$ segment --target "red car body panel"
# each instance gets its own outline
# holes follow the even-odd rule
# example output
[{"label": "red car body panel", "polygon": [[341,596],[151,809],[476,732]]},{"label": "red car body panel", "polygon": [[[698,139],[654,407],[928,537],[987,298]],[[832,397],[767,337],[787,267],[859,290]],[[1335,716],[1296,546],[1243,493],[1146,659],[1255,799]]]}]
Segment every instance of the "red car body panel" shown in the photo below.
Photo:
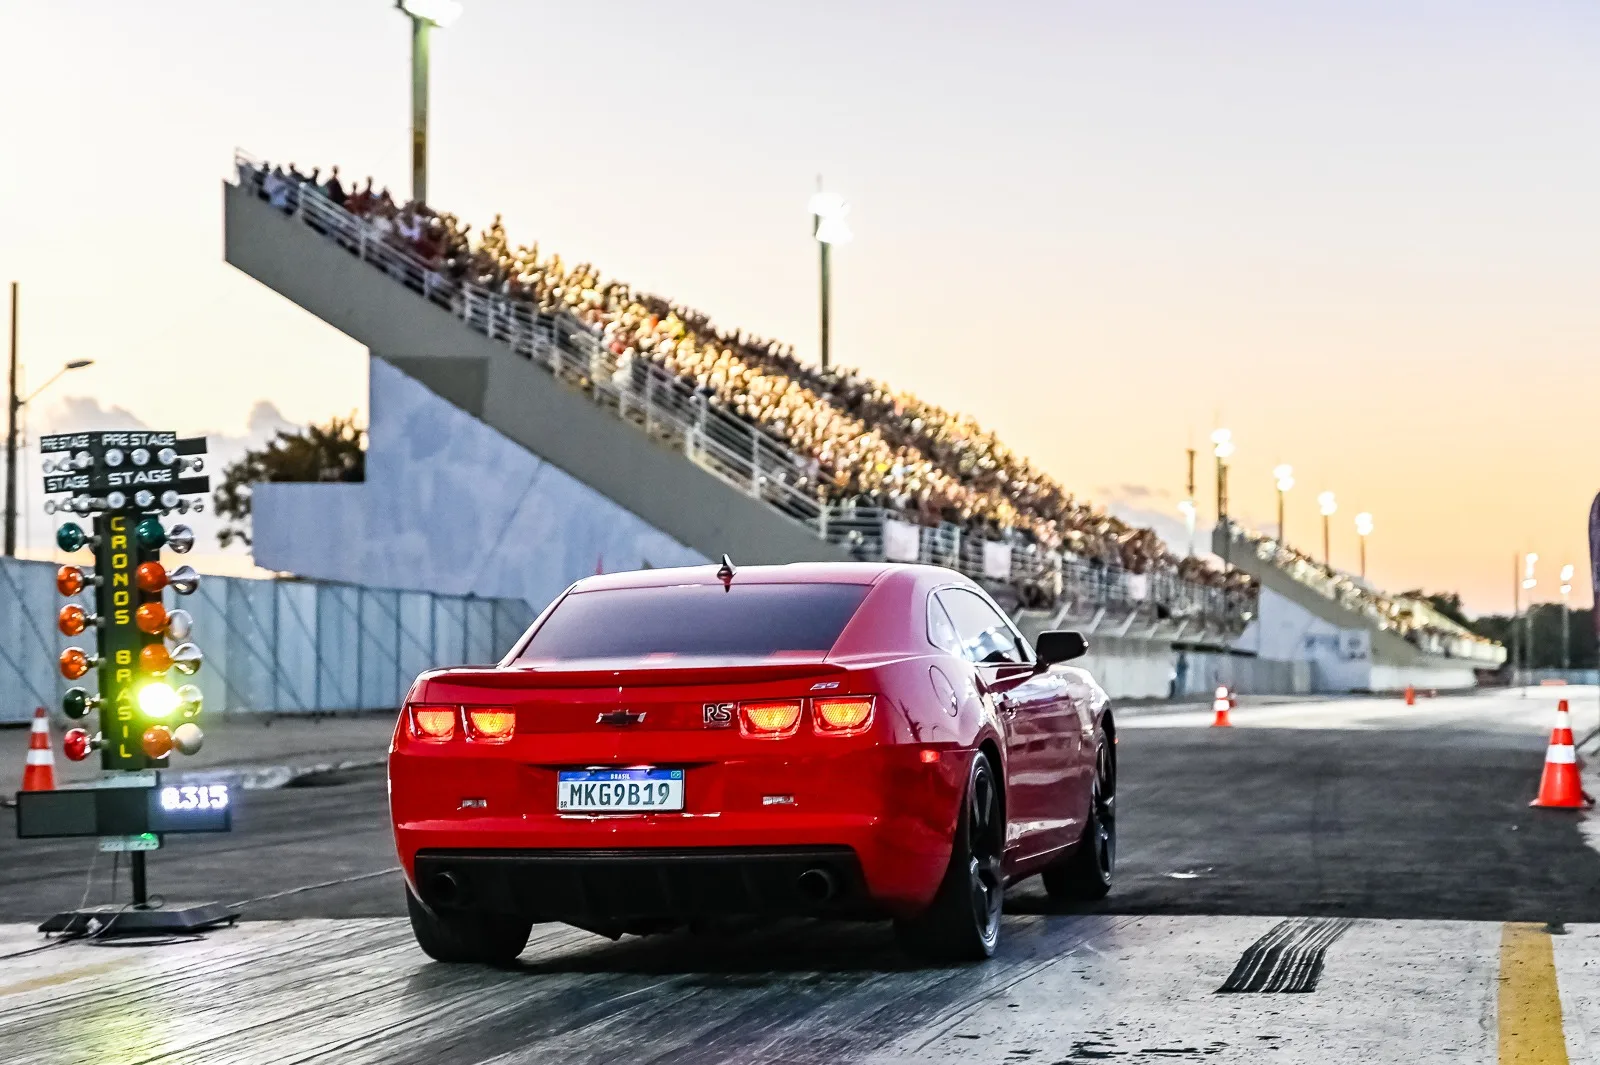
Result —
[{"label": "red car body panel", "polygon": [[[1010,880],[1033,873],[1076,843],[1087,810],[1095,727],[1106,697],[1082,669],[979,665],[935,642],[929,626],[930,595],[946,590],[982,595],[976,584],[946,569],[896,564],[801,564],[740,569],[732,580],[740,584],[854,584],[871,586],[829,651],[718,659],[649,656],[633,661],[527,662],[519,656],[567,595],[623,589],[721,583],[713,567],[616,574],[582,580],[548,608],[500,666],[426,672],[412,685],[389,752],[390,801],[397,851],[412,889],[427,898],[416,869],[419,852],[530,855],[807,847],[849,848],[859,862],[867,912],[890,916],[912,915],[929,904],[947,868],[970,759],[986,746],[1003,780],[1008,828],[1005,867]],[[574,814],[556,811],[557,773],[574,767],[683,767],[685,807],[681,812]],[[409,707],[510,708],[517,723],[509,742],[482,742],[460,729],[446,742],[417,736]],[[797,732],[779,739],[747,735],[739,727],[707,728],[704,706],[776,698],[806,700]],[[858,735],[817,734],[811,699],[824,696],[874,695],[872,723]],[[601,722],[620,709],[643,717],[623,728]]]}]

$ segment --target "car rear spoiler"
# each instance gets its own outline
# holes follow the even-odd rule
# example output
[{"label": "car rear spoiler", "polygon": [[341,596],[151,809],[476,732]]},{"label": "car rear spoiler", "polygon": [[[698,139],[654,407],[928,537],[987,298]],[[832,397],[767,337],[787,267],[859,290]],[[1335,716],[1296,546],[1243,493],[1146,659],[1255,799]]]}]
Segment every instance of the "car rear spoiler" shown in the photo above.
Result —
[{"label": "car rear spoiler", "polygon": [[681,663],[615,668],[589,668],[514,666],[489,670],[451,670],[427,678],[429,687],[443,686],[498,690],[525,690],[559,688],[628,687],[664,687],[723,683],[754,683],[843,674],[846,667],[817,660],[775,660],[736,663],[686,660]]}]

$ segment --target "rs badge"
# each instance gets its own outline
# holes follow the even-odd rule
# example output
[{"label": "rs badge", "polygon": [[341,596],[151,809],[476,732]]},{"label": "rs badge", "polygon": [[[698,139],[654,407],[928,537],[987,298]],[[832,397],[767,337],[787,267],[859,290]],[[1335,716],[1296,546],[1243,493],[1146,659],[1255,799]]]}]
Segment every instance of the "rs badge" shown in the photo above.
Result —
[{"label": "rs badge", "polygon": [[703,725],[707,728],[726,728],[732,725],[734,717],[735,703],[706,703],[703,707]]}]

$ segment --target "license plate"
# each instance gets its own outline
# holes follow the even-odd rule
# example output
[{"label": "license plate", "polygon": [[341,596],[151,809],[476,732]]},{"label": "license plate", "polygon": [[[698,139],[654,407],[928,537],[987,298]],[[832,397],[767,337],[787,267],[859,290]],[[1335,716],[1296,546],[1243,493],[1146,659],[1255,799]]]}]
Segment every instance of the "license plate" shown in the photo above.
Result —
[{"label": "license plate", "polygon": [[683,769],[624,768],[558,772],[558,812],[626,812],[681,811],[684,807],[684,773]]}]

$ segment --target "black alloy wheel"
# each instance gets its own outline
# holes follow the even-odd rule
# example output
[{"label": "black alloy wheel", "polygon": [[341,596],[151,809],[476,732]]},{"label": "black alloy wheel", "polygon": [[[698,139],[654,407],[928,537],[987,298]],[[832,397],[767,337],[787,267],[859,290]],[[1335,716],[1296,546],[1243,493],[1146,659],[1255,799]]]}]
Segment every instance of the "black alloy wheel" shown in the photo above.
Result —
[{"label": "black alloy wheel", "polygon": [[1062,859],[1044,871],[1042,877],[1047,893],[1053,900],[1092,901],[1105,897],[1112,887],[1116,847],[1115,803],[1116,793],[1116,746],[1102,726],[1097,735],[1097,751],[1087,820],[1078,844]]},{"label": "black alloy wheel", "polygon": [[896,922],[896,933],[904,949],[915,956],[945,962],[984,960],[993,955],[998,941],[1005,888],[1002,869],[1005,828],[1001,796],[994,769],[985,755],[979,754],[973,757],[950,862],[934,901],[922,915]]}]

